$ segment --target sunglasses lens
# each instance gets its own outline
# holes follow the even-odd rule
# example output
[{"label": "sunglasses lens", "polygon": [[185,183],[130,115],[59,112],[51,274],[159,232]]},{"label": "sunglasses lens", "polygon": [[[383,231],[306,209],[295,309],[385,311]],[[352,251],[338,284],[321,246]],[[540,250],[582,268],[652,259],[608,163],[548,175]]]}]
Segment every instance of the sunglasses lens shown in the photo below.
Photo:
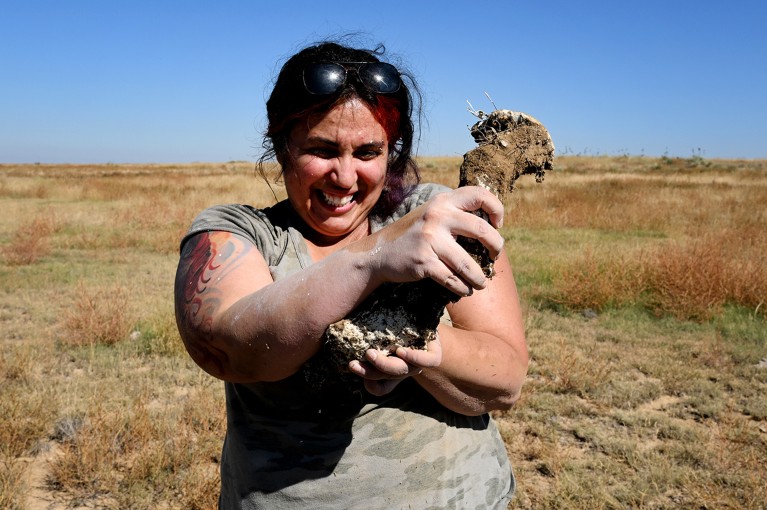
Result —
[{"label": "sunglasses lens", "polygon": [[[313,63],[304,68],[303,77],[304,84],[308,92],[319,95],[328,95],[337,92],[344,86],[347,76],[347,71],[343,64],[327,63]],[[356,72],[361,80],[367,88],[376,93],[383,94],[388,94],[396,92],[400,89],[401,81],[399,72],[393,65],[381,62],[361,63],[357,68],[352,68],[352,72]]]},{"label": "sunglasses lens", "polygon": [[382,62],[362,64],[358,71],[360,78],[368,88],[378,93],[387,94],[396,92],[399,90],[401,82],[399,72],[393,65]]},{"label": "sunglasses lens", "polygon": [[304,84],[307,90],[312,94],[325,95],[334,93],[345,83],[346,75],[346,71],[342,65],[331,63],[315,63],[306,67],[303,74]]}]

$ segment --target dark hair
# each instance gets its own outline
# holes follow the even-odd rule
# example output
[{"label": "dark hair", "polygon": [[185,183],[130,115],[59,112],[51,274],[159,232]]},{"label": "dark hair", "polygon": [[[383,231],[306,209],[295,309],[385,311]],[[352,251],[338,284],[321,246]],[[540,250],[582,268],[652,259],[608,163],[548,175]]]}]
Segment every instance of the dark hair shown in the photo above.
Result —
[{"label": "dark hair", "polygon": [[263,152],[257,167],[261,175],[265,176],[264,163],[274,158],[282,162],[288,161],[288,139],[297,122],[311,114],[328,112],[336,105],[354,97],[366,103],[383,127],[389,139],[389,151],[385,186],[381,196],[371,214],[386,217],[403,201],[421,179],[412,153],[416,129],[412,118],[414,111],[419,119],[421,115],[421,96],[414,79],[400,69],[402,84],[397,92],[390,94],[377,94],[368,89],[354,73],[350,73],[343,87],[336,93],[329,95],[319,95],[308,93],[303,82],[303,71],[308,64],[320,62],[380,62],[379,57],[386,52],[382,44],[373,49],[357,49],[334,42],[323,42],[305,48],[289,58],[281,68],[272,92],[266,104],[268,125],[262,141]]}]

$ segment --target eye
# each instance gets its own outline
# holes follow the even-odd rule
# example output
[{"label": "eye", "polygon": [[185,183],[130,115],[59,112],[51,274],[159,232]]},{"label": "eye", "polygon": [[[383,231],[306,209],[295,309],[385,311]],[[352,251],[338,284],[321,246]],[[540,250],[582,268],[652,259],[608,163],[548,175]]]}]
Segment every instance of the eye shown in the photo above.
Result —
[{"label": "eye", "polygon": [[364,148],[354,152],[356,157],[364,161],[372,160],[380,156],[383,152],[381,148],[376,147],[374,148]]},{"label": "eye", "polygon": [[306,153],[320,158],[327,159],[332,158],[336,156],[336,151],[333,149],[325,147],[312,147],[305,150]]}]

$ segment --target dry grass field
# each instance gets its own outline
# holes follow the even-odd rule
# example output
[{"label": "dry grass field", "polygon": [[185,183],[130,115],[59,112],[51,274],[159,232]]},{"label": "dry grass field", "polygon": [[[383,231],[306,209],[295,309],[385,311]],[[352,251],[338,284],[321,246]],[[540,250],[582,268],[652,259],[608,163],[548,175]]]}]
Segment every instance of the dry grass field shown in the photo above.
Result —
[{"label": "dry grass field", "polygon": [[[522,178],[509,206],[503,230],[523,301],[531,362],[523,398],[512,411],[496,415],[520,484],[511,508],[550,509],[754,509],[767,508],[767,184],[767,162],[664,158],[560,157],[542,185]],[[0,415],[0,509],[214,509],[218,483],[217,463],[225,425],[222,384],[201,372],[183,351],[173,319],[172,288],[179,239],[194,215],[206,206],[234,201],[263,207],[274,202],[273,194],[249,164],[65,166],[0,165]],[[460,158],[423,158],[424,180],[455,185]]]}]

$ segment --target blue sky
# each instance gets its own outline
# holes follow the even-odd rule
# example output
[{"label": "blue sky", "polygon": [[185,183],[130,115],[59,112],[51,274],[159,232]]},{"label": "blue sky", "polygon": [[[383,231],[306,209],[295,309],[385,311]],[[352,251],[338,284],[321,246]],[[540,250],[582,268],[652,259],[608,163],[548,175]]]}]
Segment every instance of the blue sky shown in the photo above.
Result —
[{"label": "blue sky", "polygon": [[254,160],[258,157],[269,86],[282,61],[305,44],[344,33],[362,32],[362,43],[381,43],[417,77],[425,98],[426,118],[418,151],[423,155],[460,155],[474,145],[467,129],[475,120],[466,110],[468,99],[476,109],[491,110],[488,93],[497,107],[527,112],[547,125],[560,154],[658,155],[716,158],[767,158],[767,4],[760,0],[719,2],[678,0],[631,2],[607,1],[412,1],[408,2],[312,1],[79,1],[1,0],[0,5],[0,162],[83,163],[119,163]]}]

